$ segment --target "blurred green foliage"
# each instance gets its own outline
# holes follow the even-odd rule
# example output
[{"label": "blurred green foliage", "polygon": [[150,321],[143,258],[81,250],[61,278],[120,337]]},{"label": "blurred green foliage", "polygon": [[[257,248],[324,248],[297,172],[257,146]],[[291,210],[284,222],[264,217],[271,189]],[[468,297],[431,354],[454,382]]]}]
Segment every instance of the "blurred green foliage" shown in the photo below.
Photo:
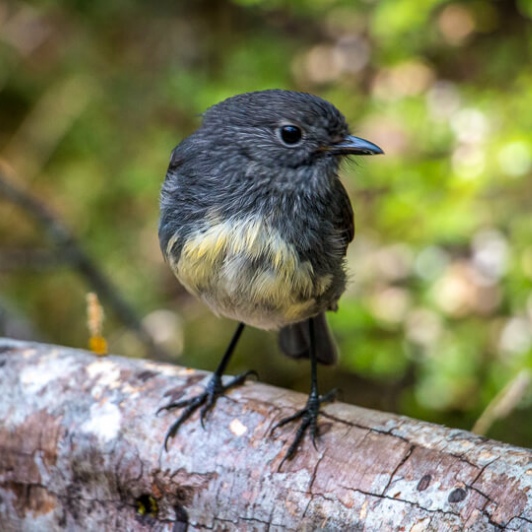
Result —
[{"label": "blurred green foliage", "polygon": [[[356,132],[384,147],[387,156],[347,163],[342,173],[356,210],[357,237],[348,254],[352,282],[331,322],[343,353],[340,368],[322,372],[322,387],[339,384],[346,400],[467,428],[500,390],[532,362],[532,1],[328,0],[234,0],[162,2],[79,0],[0,2],[0,159],[13,180],[55,210],[179,363],[213,369],[231,334],[232,323],[214,317],[181,289],[163,262],[157,243],[158,194],[171,149],[198,125],[201,111],[235,93],[277,87],[308,91],[329,99],[343,111]],[[82,347],[86,345],[85,294],[88,289],[75,270],[30,259],[32,249],[51,249],[42,228],[35,226],[28,214],[0,198],[1,333]],[[307,390],[308,366],[278,357],[274,337],[266,332],[246,332],[232,371],[255,367],[264,381]],[[528,446],[532,445],[532,424],[523,422],[532,412],[530,391],[513,398],[512,415],[494,426],[490,435]],[[138,357],[144,351],[108,308],[105,332],[113,351]],[[8,260],[16,250],[19,261]]]}]

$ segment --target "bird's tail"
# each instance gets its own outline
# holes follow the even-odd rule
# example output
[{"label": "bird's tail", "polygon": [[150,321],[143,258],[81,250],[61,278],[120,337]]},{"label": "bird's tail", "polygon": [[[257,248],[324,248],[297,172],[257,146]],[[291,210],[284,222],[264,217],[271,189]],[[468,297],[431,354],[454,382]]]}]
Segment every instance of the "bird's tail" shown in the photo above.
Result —
[{"label": "bird's tail", "polygon": [[337,348],[328,327],[325,315],[326,314],[322,313],[307,320],[290,325],[281,329],[279,333],[279,345],[284,354],[293,358],[310,358],[310,341],[309,320],[313,320],[316,352],[318,362],[325,365],[330,365],[335,363],[337,359]]}]

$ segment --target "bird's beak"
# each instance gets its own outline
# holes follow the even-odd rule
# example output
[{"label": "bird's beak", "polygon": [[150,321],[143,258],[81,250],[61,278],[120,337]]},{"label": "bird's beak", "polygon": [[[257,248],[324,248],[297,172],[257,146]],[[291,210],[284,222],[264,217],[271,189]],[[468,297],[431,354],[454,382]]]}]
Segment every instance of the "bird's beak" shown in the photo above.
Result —
[{"label": "bird's beak", "polygon": [[332,143],[324,149],[334,155],[373,155],[384,154],[384,151],[380,147],[373,143],[364,139],[356,137],[351,135],[347,135],[337,142]]}]

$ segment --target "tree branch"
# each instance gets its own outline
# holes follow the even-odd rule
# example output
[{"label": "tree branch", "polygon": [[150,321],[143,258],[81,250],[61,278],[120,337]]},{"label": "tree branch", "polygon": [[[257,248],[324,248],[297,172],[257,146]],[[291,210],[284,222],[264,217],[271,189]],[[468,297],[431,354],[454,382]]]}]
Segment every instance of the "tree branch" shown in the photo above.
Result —
[{"label": "tree branch", "polygon": [[165,403],[197,389],[206,373],[144,360],[133,360],[112,356],[100,359],[84,351],[4,339],[0,343],[0,522],[5,530],[187,530],[213,529],[218,530],[468,530],[532,530],[532,451],[477,437],[471,433],[338,403],[326,406],[320,421],[322,432],[317,451],[307,439],[294,459],[278,469],[295,428],[287,425],[273,438],[269,432],[274,423],[305,403],[302,395],[258,383],[249,383],[231,392],[226,400],[219,400],[203,430],[196,415],[181,428],[166,454],[163,449],[164,434],[175,416],[171,413],[154,414]]},{"label": "tree branch", "polygon": [[[88,284],[113,310],[126,327],[132,331],[147,349],[149,353],[155,355],[159,358],[169,358],[164,349],[156,343],[131,306],[122,296],[107,277],[87,254],[70,231],[48,208],[45,204],[9,180],[4,170],[0,166],[0,195],[21,209],[33,218],[54,244],[60,255],[60,261],[72,265],[85,279]],[[9,263],[9,254],[4,260],[0,255],[0,269],[3,262]]]}]

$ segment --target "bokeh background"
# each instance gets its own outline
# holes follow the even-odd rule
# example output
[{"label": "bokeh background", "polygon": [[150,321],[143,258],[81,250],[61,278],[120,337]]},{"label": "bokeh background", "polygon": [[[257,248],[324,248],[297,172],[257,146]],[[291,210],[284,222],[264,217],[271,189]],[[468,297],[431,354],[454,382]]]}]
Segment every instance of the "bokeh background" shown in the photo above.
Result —
[{"label": "bokeh background", "polygon": [[[65,225],[166,353],[146,348],[105,297],[101,298],[106,315],[104,332],[112,351],[130,356],[151,356],[213,370],[236,324],[216,317],[186,294],[163,263],[157,242],[158,196],[172,147],[197,127],[202,110],[235,93],[278,87],[312,92],[332,101],[347,117],[355,133],[383,146],[387,156],[361,159],[344,165],[342,174],[356,211],[357,236],[348,256],[352,280],[331,323],[343,354],[339,368],[321,370],[321,388],[340,387],[346,401],[469,429],[494,398],[501,418],[489,427],[488,436],[532,447],[530,372],[532,356],[532,1],[352,0],[164,0],[156,2],[92,0],[0,1],[0,166],[2,180],[28,193]],[[0,334],[79,347],[87,347],[86,292],[95,290],[75,260],[31,206],[23,207],[0,193]],[[281,358],[272,334],[247,329],[230,370],[257,369],[263,381],[304,391],[308,390],[309,365]]]}]

